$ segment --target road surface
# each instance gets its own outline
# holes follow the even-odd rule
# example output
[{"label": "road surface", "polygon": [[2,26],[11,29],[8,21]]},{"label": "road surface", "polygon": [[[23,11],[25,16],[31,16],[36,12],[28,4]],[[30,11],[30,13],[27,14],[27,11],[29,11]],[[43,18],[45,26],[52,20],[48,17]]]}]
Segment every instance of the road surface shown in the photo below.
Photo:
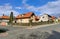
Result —
[{"label": "road surface", "polygon": [[6,32],[9,34],[6,36],[1,36],[0,39],[16,39],[18,35],[24,33],[28,33],[36,31],[45,31],[50,32],[55,31],[60,32],[60,24],[55,24],[57,25],[52,25],[45,27],[33,29],[28,29],[21,27],[11,27],[13,26],[8,27],[4,27],[0,26],[0,28],[5,28],[10,30]]}]

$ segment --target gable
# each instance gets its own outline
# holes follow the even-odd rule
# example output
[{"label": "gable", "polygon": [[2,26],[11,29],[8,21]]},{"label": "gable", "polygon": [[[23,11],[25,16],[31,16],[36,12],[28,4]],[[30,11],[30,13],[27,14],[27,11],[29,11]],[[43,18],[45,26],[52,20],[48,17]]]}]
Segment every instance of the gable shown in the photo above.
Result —
[{"label": "gable", "polygon": [[33,16],[34,16],[36,15],[32,12],[28,12],[28,13],[16,16],[16,18],[20,19],[23,18],[29,18]]}]

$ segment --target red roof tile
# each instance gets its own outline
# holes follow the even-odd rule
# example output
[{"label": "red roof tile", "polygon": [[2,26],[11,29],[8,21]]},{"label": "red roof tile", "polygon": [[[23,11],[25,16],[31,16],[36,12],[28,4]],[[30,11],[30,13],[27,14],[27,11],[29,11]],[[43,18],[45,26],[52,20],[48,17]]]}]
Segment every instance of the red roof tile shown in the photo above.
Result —
[{"label": "red roof tile", "polygon": [[16,18],[21,18],[21,15],[17,15],[19,16],[16,16]]},{"label": "red roof tile", "polygon": [[35,20],[38,21],[40,17],[39,16],[35,16]]},{"label": "red roof tile", "polygon": [[9,16],[3,15],[5,16],[0,16],[0,18],[5,19],[9,19]]},{"label": "red roof tile", "polygon": [[52,16],[52,19],[55,19],[55,16]]},{"label": "red roof tile", "polygon": [[32,12],[28,12],[28,13],[16,16],[16,18],[27,18],[32,17],[30,16],[34,13]]},{"label": "red roof tile", "polygon": [[23,17],[31,17],[31,16],[33,13],[34,12],[30,12],[26,13]]}]

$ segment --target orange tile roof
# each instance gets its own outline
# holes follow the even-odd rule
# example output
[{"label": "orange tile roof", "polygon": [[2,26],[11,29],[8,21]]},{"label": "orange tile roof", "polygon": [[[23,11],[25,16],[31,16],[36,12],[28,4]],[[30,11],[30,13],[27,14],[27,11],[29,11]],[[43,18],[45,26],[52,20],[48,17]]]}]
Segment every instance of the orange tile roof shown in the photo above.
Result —
[{"label": "orange tile roof", "polygon": [[55,16],[52,16],[52,19],[55,19]]},{"label": "orange tile roof", "polygon": [[0,18],[5,19],[9,19],[9,16],[3,15],[5,16],[0,16]]},{"label": "orange tile roof", "polygon": [[41,18],[39,16],[35,16],[36,20],[37,19]]},{"label": "orange tile roof", "polygon": [[2,18],[9,19],[9,16],[2,16]]},{"label": "orange tile roof", "polygon": [[28,12],[28,13],[16,16],[16,18],[27,18],[32,17],[30,16],[34,13],[32,12]]},{"label": "orange tile roof", "polygon": [[16,16],[16,18],[21,18],[21,15],[17,15],[19,16]]},{"label": "orange tile roof", "polygon": [[35,20],[38,21],[40,17],[39,16],[35,16]]},{"label": "orange tile roof", "polygon": [[51,16],[51,18],[53,21],[56,17],[55,16]]},{"label": "orange tile roof", "polygon": [[34,12],[30,12],[26,13],[23,17],[31,17],[31,16],[33,13]]}]

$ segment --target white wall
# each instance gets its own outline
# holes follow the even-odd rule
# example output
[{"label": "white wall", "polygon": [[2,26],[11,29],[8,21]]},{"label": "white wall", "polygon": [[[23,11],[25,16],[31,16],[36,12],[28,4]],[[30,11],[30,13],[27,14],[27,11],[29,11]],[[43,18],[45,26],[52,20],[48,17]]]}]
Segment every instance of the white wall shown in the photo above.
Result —
[{"label": "white wall", "polygon": [[22,23],[29,23],[29,19],[22,19]]},{"label": "white wall", "polygon": [[41,16],[39,20],[40,22],[43,21],[48,21],[49,19],[48,15],[45,14]]},{"label": "white wall", "polygon": [[1,20],[1,22],[9,22],[9,20]]},{"label": "white wall", "polygon": [[21,23],[21,19],[17,19],[19,20],[16,20],[17,23]]},{"label": "white wall", "polygon": [[23,20],[19,19],[17,21],[17,23],[29,23],[29,19],[25,18],[27,19],[21,19]]},{"label": "white wall", "polygon": [[[23,19],[22,20],[20,19],[16,20],[18,24],[19,23],[29,23],[30,18],[27,18]],[[31,16],[32,22],[40,22],[35,20],[35,16],[33,14],[32,18]]]}]

